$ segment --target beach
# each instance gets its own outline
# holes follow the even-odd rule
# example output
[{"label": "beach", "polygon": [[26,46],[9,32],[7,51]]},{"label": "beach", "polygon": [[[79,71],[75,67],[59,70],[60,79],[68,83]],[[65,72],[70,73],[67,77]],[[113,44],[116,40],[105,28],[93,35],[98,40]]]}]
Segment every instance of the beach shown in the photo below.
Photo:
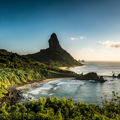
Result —
[{"label": "beach", "polygon": [[[25,89],[23,88],[28,87],[33,86],[38,84],[42,84],[46,82],[51,81],[58,79],[67,79],[65,78],[50,78],[48,79],[41,79],[35,80],[28,82],[23,83],[11,86],[10,85],[7,89],[9,92],[10,89],[14,89],[18,90]],[[75,79],[74,77],[68,77],[69,80],[69,78],[72,79],[72,78]]]},{"label": "beach", "polygon": [[68,70],[68,67],[58,67],[63,70]]}]

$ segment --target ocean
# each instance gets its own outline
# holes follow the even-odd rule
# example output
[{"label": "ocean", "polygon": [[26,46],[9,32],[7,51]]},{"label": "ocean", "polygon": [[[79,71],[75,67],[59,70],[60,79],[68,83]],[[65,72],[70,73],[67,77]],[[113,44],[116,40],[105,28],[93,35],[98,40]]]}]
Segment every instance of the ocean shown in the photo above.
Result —
[{"label": "ocean", "polygon": [[[111,99],[112,96],[112,91],[118,92],[120,95],[120,79],[118,78],[108,77],[104,77],[105,81],[106,79],[107,81],[103,83],[97,82],[93,80],[85,80],[61,79],[57,79],[53,81],[46,82],[46,83],[26,88],[21,90],[22,93],[23,91],[22,97],[23,95],[25,99],[22,99],[17,102],[26,102],[28,99],[31,100],[33,99],[38,100],[40,96],[41,97],[44,98],[42,97],[48,98],[46,97],[50,96],[53,98],[57,96],[59,98],[64,98],[62,97],[68,98],[72,98],[74,103],[78,101],[83,102],[89,104],[89,103],[98,104],[102,107],[102,101],[101,97],[105,98],[103,94],[103,93],[108,95]],[[120,62],[98,62],[93,61],[89,62],[85,62],[85,64],[84,66],[72,67],[68,69],[77,73],[81,73],[85,74],[89,72],[95,72],[99,75],[110,76],[112,76],[112,70],[117,76],[120,72]],[[111,100],[108,98],[106,99],[109,101]]]},{"label": "ocean", "polygon": [[75,72],[78,73],[82,73],[83,72],[85,74],[89,72],[95,72],[99,75],[105,75],[109,76],[107,75],[112,76],[113,75],[112,71],[115,72],[116,75],[120,74],[120,62],[111,62],[107,61],[109,62],[99,61],[91,61],[83,63],[84,64],[86,64],[84,66],[80,67],[73,67],[69,68],[70,70]]}]

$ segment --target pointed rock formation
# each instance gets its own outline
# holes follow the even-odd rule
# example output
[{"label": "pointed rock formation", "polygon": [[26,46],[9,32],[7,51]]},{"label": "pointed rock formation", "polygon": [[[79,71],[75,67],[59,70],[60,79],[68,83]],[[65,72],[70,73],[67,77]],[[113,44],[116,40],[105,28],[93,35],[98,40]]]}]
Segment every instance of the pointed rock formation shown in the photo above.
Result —
[{"label": "pointed rock formation", "polygon": [[50,37],[49,42],[48,40],[49,46],[49,48],[40,50],[40,52],[32,54],[24,55],[34,60],[45,63],[46,64],[56,66],[78,66],[83,65],[76,60],[66,51],[61,47],[58,39],[56,34],[54,32]]},{"label": "pointed rock formation", "polygon": [[49,42],[49,49],[54,50],[61,50],[62,49],[57,38],[57,35],[54,33],[53,33],[50,38],[48,42]]}]

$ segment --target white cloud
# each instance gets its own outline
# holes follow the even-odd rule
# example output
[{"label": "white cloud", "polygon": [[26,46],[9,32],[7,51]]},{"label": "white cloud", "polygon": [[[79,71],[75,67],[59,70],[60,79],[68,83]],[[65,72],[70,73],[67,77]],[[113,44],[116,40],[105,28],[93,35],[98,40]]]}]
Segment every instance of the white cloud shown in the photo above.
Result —
[{"label": "white cloud", "polygon": [[99,41],[101,42],[97,42],[97,44],[103,45],[113,48],[114,47],[115,48],[119,48],[120,46],[120,42],[107,41],[103,42]]},{"label": "white cloud", "polygon": [[81,39],[83,39],[83,37],[78,37]]},{"label": "white cloud", "polygon": [[113,53],[113,51],[107,50],[99,50],[99,52],[106,53]]},{"label": "white cloud", "polygon": [[74,37],[76,38],[72,37],[69,39],[73,40],[77,40],[86,38],[86,36],[80,36],[78,37]]},{"label": "white cloud", "polygon": [[82,48],[82,52],[93,52],[94,50],[90,48]]},{"label": "white cloud", "polygon": [[71,37],[71,40],[74,40],[76,38]]}]

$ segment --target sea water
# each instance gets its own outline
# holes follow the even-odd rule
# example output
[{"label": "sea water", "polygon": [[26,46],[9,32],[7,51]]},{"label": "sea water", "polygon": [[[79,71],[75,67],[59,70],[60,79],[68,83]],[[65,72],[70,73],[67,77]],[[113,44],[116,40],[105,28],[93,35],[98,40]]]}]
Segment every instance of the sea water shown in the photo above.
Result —
[{"label": "sea water", "polygon": [[116,75],[120,74],[120,62],[113,62],[107,61],[109,62],[105,61],[107,62],[101,61],[90,61],[88,62],[82,63],[86,65],[82,66],[82,67],[77,66],[79,67],[72,67],[68,69],[72,71],[73,71],[79,74],[80,73],[85,73],[83,74],[90,72],[95,72],[99,75],[108,75],[112,76],[113,72],[112,74],[113,71]]},{"label": "sea water", "polygon": [[[118,78],[108,77],[104,77],[105,81],[106,79],[107,81],[103,83],[97,82],[93,80],[84,80],[66,79],[55,79],[57,80],[47,82],[43,84],[35,85],[37,86],[28,87],[24,89],[21,90],[21,92],[23,92],[24,99],[19,100],[18,102],[26,102],[27,100],[31,100],[33,99],[38,100],[40,96],[41,97],[44,98],[42,97],[48,98],[46,97],[50,96],[53,98],[57,96],[60,99],[64,97],[67,98],[72,98],[74,103],[78,101],[84,102],[90,104],[88,103],[99,104],[101,107],[102,105],[102,101],[101,97],[103,97],[103,93],[107,94],[110,97],[112,97],[112,91],[114,91],[120,93],[120,79]],[[68,68],[71,70],[76,72],[77,73],[85,73],[83,74],[90,72],[97,72],[99,76],[100,75],[112,75],[112,72],[113,70],[116,75],[119,74],[120,68],[120,62],[85,62],[85,66],[80,67],[76,67]]]}]

